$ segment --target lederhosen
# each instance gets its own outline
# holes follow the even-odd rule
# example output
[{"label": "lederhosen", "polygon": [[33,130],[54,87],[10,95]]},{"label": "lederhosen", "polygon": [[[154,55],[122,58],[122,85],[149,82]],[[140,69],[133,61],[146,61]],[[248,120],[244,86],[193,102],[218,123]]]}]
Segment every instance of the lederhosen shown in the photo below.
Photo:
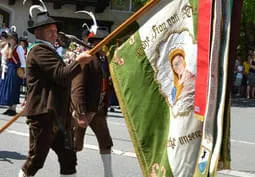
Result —
[{"label": "lederhosen", "polygon": [[[90,112],[96,112],[95,116],[92,119],[89,123],[89,125],[95,134],[99,145],[100,153],[110,152],[111,148],[113,145],[112,139],[109,130],[106,119],[107,115],[107,110],[109,102],[108,95],[108,79],[109,75],[107,70],[108,66],[106,58],[101,56],[97,56],[99,61],[89,64],[86,72],[88,79],[84,85],[86,92],[85,98],[84,102],[87,103],[87,110]],[[86,128],[82,128],[76,125],[75,129],[76,129],[74,137],[74,148],[78,151],[82,150]],[[95,106],[95,100],[97,100],[99,97],[99,100]],[[99,79],[100,84],[96,85],[99,82],[94,81]],[[99,74],[102,77],[98,77]],[[98,89],[99,87],[99,91],[95,91]]]},{"label": "lederhosen", "polygon": [[101,88],[99,104],[98,109],[94,117],[91,121],[89,125],[95,134],[99,144],[100,153],[105,153],[110,151],[112,146],[113,146],[113,142],[110,133],[108,126],[106,116],[107,118],[107,112],[109,103],[109,99],[108,90],[109,92],[108,83],[109,75],[107,69],[108,69],[108,65],[107,60],[105,56],[98,56],[101,67],[102,75]]},{"label": "lederhosen", "polygon": [[[29,126],[29,150],[27,159],[22,168],[22,169],[27,176],[34,176],[38,170],[42,168],[45,162],[47,156],[49,152],[50,148],[57,154],[60,167],[60,174],[72,174],[76,173],[76,169],[77,161],[76,153],[73,149],[70,141],[72,137],[68,137],[65,131],[64,125],[56,118],[56,114],[50,111],[47,113],[41,114],[39,115],[27,116],[27,122]],[[33,46],[28,50],[30,51]]]}]

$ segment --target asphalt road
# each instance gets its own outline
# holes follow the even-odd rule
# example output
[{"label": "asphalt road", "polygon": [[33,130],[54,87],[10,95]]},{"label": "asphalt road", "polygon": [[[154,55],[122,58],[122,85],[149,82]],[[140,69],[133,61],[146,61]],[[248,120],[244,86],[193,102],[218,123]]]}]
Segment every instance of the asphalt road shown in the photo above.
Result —
[{"label": "asphalt road", "polygon": [[[255,177],[255,155],[254,151],[255,147],[255,100],[249,100],[242,98],[235,98],[232,102],[231,115],[232,119],[231,126],[231,155],[232,157],[231,170],[225,171],[219,171],[217,176],[222,177],[229,177],[233,176],[240,177]],[[28,128],[25,122],[25,117],[21,117],[0,135],[0,140],[1,144],[0,149],[0,177],[16,177],[21,166],[25,160],[28,148]],[[134,151],[125,123],[121,113],[113,113],[109,112],[108,121],[114,144],[113,154],[112,158],[113,164],[114,177],[143,177],[136,157]],[[103,176],[103,169],[100,155],[99,155],[97,142],[93,133],[89,128],[86,135],[85,147],[84,150],[78,153],[78,164],[77,168],[78,172],[78,177],[99,177]],[[46,161],[44,168],[39,171],[36,177],[55,177],[59,176],[59,168],[55,154],[51,151]],[[5,110],[2,106],[0,109],[0,126],[4,125],[10,118],[1,114]]]}]

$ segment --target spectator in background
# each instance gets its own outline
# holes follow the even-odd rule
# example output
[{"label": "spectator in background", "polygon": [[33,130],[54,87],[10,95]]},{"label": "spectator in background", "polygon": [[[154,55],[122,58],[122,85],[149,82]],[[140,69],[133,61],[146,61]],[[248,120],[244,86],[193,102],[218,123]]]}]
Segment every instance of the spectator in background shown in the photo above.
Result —
[{"label": "spectator in background", "polygon": [[5,41],[6,42],[8,35],[7,37],[7,32],[3,31],[2,33],[1,31],[1,39],[0,37],[1,41]]},{"label": "spectator in background", "polygon": [[[27,38],[23,37],[21,37],[19,38],[20,46],[22,47],[24,51],[25,59],[26,59],[27,52],[28,46],[29,45],[28,42]],[[25,94],[25,98],[24,100],[21,104],[22,108],[25,104],[26,102],[26,89],[27,91],[26,86],[26,80],[24,77],[22,80],[21,89],[21,93],[24,94]]]},{"label": "spectator in background", "polygon": [[248,51],[248,55],[247,60],[248,61],[252,58],[254,54],[253,49],[249,49]]},{"label": "spectator in background", "polygon": [[253,98],[255,97],[255,58],[254,51],[251,57],[249,57],[249,62],[248,60],[249,65],[249,69],[247,81],[247,97],[248,99]]},{"label": "spectator in background", "polygon": [[4,75],[4,79],[1,80],[0,87],[0,105],[8,105],[8,109],[2,114],[12,116],[16,114],[16,105],[19,104],[20,92],[20,88],[22,81],[22,79],[18,77],[17,73],[17,69],[20,67],[24,69],[26,65],[25,61],[25,57],[23,48],[19,45],[18,44],[18,36],[16,32],[16,27],[12,27],[14,28],[9,32],[7,34],[8,49],[6,51],[4,55],[5,55],[6,63],[7,67],[7,71]]},{"label": "spectator in background", "polygon": [[25,56],[27,54],[27,50],[29,43],[28,45],[28,41],[27,38],[23,37],[21,37],[19,38],[20,44],[20,45],[23,49],[25,53]]},{"label": "spectator in background", "polygon": [[243,77],[244,69],[242,60],[240,55],[238,55],[236,60],[235,63],[234,74],[235,78],[234,83],[234,91],[236,96],[240,96],[241,94],[242,85],[243,81]]},{"label": "spectator in background", "polygon": [[0,28],[0,33],[4,32],[8,33],[6,32],[9,32],[9,29],[7,25],[5,24],[7,23],[3,23],[1,29]]},{"label": "spectator in background", "polygon": [[244,72],[243,73],[243,78],[241,92],[241,96],[246,97],[247,84],[247,80],[249,71],[249,68],[250,70],[248,61],[247,59],[243,61]]},{"label": "spectator in background", "polygon": [[4,76],[7,70],[6,60],[7,60],[6,58],[7,54],[6,56],[6,51],[8,48],[9,47],[7,41],[7,34],[5,31],[1,33],[1,40],[0,44],[1,56],[1,78],[3,81],[4,77]]},{"label": "spectator in background", "polygon": [[61,56],[62,59],[65,52],[64,48],[59,44],[59,42],[58,38],[55,42],[54,46],[59,56]]}]

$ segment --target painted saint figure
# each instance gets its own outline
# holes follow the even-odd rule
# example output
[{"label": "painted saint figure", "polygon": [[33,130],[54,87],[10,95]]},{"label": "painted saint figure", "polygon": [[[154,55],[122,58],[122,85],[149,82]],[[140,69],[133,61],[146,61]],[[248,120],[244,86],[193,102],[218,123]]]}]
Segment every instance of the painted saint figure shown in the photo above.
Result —
[{"label": "painted saint figure", "polygon": [[188,111],[192,110],[194,106],[195,76],[194,74],[193,74],[187,69],[186,68],[185,53],[183,49],[175,49],[170,53],[169,58],[170,63],[172,68],[174,79],[174,85],[172,89],[171,90],[171,101],[173,108],[180,105],[181,103],[181,107],[178,108],[178,110],[174,109],[174,115],[181,114],[183,114]]},{"label": "painted saint figure", "polygon": [[170,111],[170,122],[168,142],[167,149],[169,162],[173,173],[175,177],[188,177],[193,176],[194,171],[201,140],[202,122],[194,117],[194,105],[195,83],[195,74],[188,70],[186,66],[186,58],[184,49],[178,48],[171,51],[168,58],[172,69],[173,79],[172,87],[170,90],[171,94],[170,103],[171,104]]}]

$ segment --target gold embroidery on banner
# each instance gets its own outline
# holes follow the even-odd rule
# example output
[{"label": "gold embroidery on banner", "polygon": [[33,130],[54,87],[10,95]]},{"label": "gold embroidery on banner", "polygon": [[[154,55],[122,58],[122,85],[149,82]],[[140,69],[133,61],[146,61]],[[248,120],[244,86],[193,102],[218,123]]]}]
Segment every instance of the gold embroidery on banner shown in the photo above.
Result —
[{"label": "gold embroidery on banner", "polygon": [[[158,177],[158,174],[161,173],[160,177],[161,176],[162,177],[166,177],[166,170],[164,166],[161,167],[161,170],[159,164],[158,163],[154,163],[152,166],[152,171],[151,169],[150,177]],[[159,170],[160,168],[160,172]]]},{"label": "gold embroidery on banner", "polygon": [[136,36],[132,35],[131,36],[129,39],[129,43],[131,46],[135,44],[135,37]]},{"label": "gold embroidery on banner", "polygon": [[117,64],[121,66],[125,64],[125,60],[124,57],[118,57],[117,54],[117,50],[114,54],[113,58],[113,62],[116,64]]}]

